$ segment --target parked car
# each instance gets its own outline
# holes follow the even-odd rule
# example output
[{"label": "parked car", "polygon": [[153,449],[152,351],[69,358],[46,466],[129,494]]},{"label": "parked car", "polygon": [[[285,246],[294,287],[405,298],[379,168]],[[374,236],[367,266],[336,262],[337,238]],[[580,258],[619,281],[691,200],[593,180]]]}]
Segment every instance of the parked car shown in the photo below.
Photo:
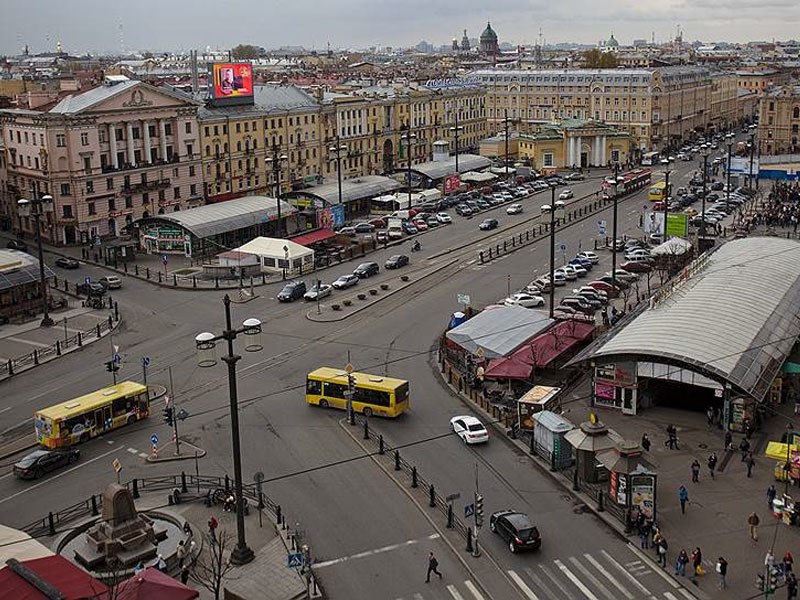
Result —
[{"label": "parked car", "polygon": [[387,220],[381,216],[377,218],[369,219],[368,223],[372,225],[377,229],[382,229],[387,227]]},{"label": "parked car", "polygon": [[348,227],[343,227],[339,229],[336,233],[342,235],[350,237],[355,237],[357,234],[356,228],[351,226],[346,226]]},{"label": "parked car", "polygon": [[569,189],[564,189],[559,195],[559,199],[561,200],[565,200],[570,199],[574,197],[574,195],[573,191]]},{"label": "parked car", "polygon": [[120,289],[122,286],[122,280],[119,276],[113,275],[108,275],[100,278],[98,282],[107,289]]},{"label": "parked car", "polygon": [[6,248],[10,249],[17,250],[24,252],[28,252],[28,246],[24,241],[20,240],[11,240],[6,244]]},{"label": "parked car", "polygon": [[450,215],[445,212],[441,212],[436,215],[438,222],[444,224],[448,224],[452,223],[452,219]]},{"label": "parked car", "polygon": [[316,301],[331,295],[333,288],[331,284],[317,282],[304,294],[303,298],[307,301]]},{"label": "parked car", "polygon": [[426,224],[427,224],[429,228],[434,228],[439,226],[440,222],[436,216],[429,216],[426,220]]},{"label": "parked car", "polygon": [[520,214],[524,211],[523,206],[524,205],[516,203],[518,204],[512,204],[506,209],[506,213],[509,215],[513,215]]},{"label": "parked car", "polygon": [[572,294],[562,298],[561,304],[565,305],[569,305],[569,303],[565,303],[566,300],[575,299],[581,300],[589,305],[592,310],[600,309],[603,303],[600,300],[593,296],[586,294]]},{"label": "parked car", "polygon": [[626,271],[632,273],[644,273],[648,272],[652,270],[652,266],[649,261],[645,260],[646,261],[626,261],[619,266]]},{"label": "parked car", "polygon": [[595,252],[591,251],[584,251],[577,254],[577,258],[589,260],[593,264],[597,264],[599,261],[599,256]]},{"label": "parked car", "polygon": [[391,256],[387,260],[384,265],[386,269],[397,269],[409,264],[409,256],[399,254]]},{"label": "parked car", "polygon": [[577,295],[582,296],[596,300],[602,304],[607,304],[608,298],[604,291],[597,290],[588,286],[584,286],[573,290],[573,295]]},{"label": "parked car", "polygon": [[616,287],[609,282],[601,280],[596,280],[588,283],[587,282],[587,286],[591,287],[596,290],[605,292],[608,298],[615,298],[619,296],[620,292],[620,288]]},{"label": "parked car", "polygon": [[428,229],[428,225],[426,221],[418,218],[413,221],[413,223],[417,229],[417,230],[421,231],[425,231]]},{"label": "parked car", "polygon": [[[564,266],[569,267],[576,273],[577,277],[584,277],[588,274],[588,270],[581,265],[580,262],[571,262]],[[576,260],[578,259],[573,259]]]},{"label": "parked car", "polygon": [[578,276],[576,271],[569,265],[565,265],[555,270],[556,274],[560,273],[564,275],[565,279],[568,281],[572,281],[576,280]]},{"label": "parked car", "polygon": [[631,283],[619,277],[613,278],[610,274],[606,274],[598,279],[598,281],[604,282],[612,286],[616,285],[620,290],[629,288]]},{"label": "parked car", "polygon": [[76,260],[71,258],[63,257],[58,257],[54,262],[55,266],[66,269],[76,269],[80,267],[80,263]]},{"label": "parked car", "polygon": [[649,258],[651,255],[649,249],[639,248],[635,248],[625,252],[624,257],[627,260],[631,260],[637,257],[644,257]]},{"label": "parked car", "polygon": [[490,530],[498,535],[507,543],[511,552],[516,553],[523,550],[540,548],[542,541],[537,527],[532,523],[527,514],[507,509],[490,514],[489,526]]},{"label": "parked car", "polygon": [[374,232],[375,226],[370,223],[358,223],[354,228],[356,233],[361,234],[369,234]]},{"label": "parked car", "polygon": [[353,273],[355,275],[360,278],[367,278],[378,273],[379,271],[379,267],[378,263],[374,262],[366,262],[357,266]]},{"label": "parked car", "polygon": [[276,296],[279,302],[291,302],[303,297],[307,290],[306,285],[304,281],[291,281],[286,283]]},{"label": "parked car", "polygon": [[103,296],[106,292],[106,287],[98,282],[94,281],[90,281],[88,282],[84,282],[76,285],[76,292],[80,295],[84,294],[94,296]]},{"label": "parked car", "polygon": [[411,221],[405,221],[402,223],[402,227],[406,234],[411,235],[417,234],[419,230],[417,228]]},{"label": "parked car", "polygon": [[467,444],[475,444],[488,442],[489,434],[486,428],[479,419],[473,416],[468,416],[455,416],[450,421],[451,429]]},{"label": "parked car", "polygon": [[469,206],[465,204],[457,205],[455,209],[456,213],[462,216],[471,216],[473,213],[473,209]]},{"label": "parked car", "polygon": [[80,450],[74,447],[60,450],[37,449],[30,453],[14,464],[13,469],[14,474],[19,478],[24,479],[37,479],[43,476],[44,474],[76,462],[80,457]]},{"label": "parked car", "polygon": [[592,262],[587,259],[579,258],[577,257],[570,260],[568,264],[573,266],[578,265],[586,271],[590,271],[594,266]]},{"label": "parked car", "polygon": [[346,289],[353,286],[358,284],[360,280],[359,277],[354,274],[345,274],[338,278],[331,284],[333,288],[341,290]]},{"label": "parked car", "polygon": [[572,172],[574,173],[567,174],[565,177],[566,180],[575,181],[581,181],[585,179],[585,177],[582,173],[578,172]]},{"label": "parked car", "polygon": [[502,303],[506,306],[521,306],[527,308],[541,307],[546,303],[542,296],[526,292],[518,292],[504,299]]},{"label": "parked car", "polygon": [[479,226],[479,230],[492,230],[498,227],[499,223],[497,219],[492,218],[488,218],[481,222]]}]

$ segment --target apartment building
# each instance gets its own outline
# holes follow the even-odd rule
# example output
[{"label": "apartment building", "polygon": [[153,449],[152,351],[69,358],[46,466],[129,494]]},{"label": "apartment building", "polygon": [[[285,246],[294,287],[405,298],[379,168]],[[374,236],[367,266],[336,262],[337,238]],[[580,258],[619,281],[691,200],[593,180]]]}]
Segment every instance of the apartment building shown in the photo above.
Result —
[{"label": "apartment building", "polygon": [[786,85],[766,92],[760,103],[758,135],[759,139],[760,153],[768,155],[795,154],[800,152],[800,86]]},{"label": "apartment building", "polygon": [[711,89],[710,121],[714,126],[716,130],[728,130],[736,126],[738,120],[737,115],[737,106],[739,93],[738,78],[735,73],[720,72],[712,74]]},{"label": "apartment building", "polygon": [[54,198],[54,212],[42,220],[42,238],[54,244],[76,244],[117,236],[135,220],[145,216],[193,207],[204,203],[196,116],[200,104],[183,93],[118,76],[108,78],[100,85],[72,93],[54,102],[35,107],[0,110],[0,124],[5,155],[5,181],[0,183],[8,201],[1,206],[14,229],[33,234],[34,218],[20,218],[16,212],[16,200],[23,197],[36,198],[49,194]]}]

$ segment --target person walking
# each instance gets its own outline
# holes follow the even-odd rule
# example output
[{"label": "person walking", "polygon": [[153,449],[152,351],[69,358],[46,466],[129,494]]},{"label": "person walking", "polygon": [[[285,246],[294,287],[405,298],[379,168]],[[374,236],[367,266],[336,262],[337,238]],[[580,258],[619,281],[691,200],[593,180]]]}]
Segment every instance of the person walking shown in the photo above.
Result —
[{"label": "person walking", "polygon": [[766,494],[768,499],[768,511],[772,512],[773,508],[773,502],[777,494],[777,491],[773,483],[769,487]]},{"label": "person walking", "polygon": [[743,438],[739,445],[739,447],[741,454],[741,462],[745,462],[747,458],[748,454],[750,450],[750,443],[747,438]]},{"label": "person walking", "polygon": [[795,600],[797,597],[797,592],[798,586],[796,576],[790,572],[786,578],[787,600]]},{"label": "person walking", "polygon": [[176,552],[176,558],[177,556],[179,566],[182,567],[184,563],[185,557],[186,559],[187,549],[184,540],[180,540],[177,547]]},{"label": "person walking", "polygon": [[718,461],[717,455],[713,451],[708,459],[708,466],[711,478],[714,479],[715,477],[715,471]]},{"label": "person walking", "polygon": [[428,566],[426,579],[426,583],[430,583],[430,577],[431,573],[437,574],[441,580],[442,574],[438,570],[438,562],[432,551],[429,554],[428,562]]},{"label": "person walking", "polygon": [[660,541],[657,547],[659,564],[664,568],[666,568],[668,557],[668,544],[666,539],[662,535]]},{"label": "person walking", "polygon": [[182,584],[187,585],[189,579],[190,573],[189,564],[185,564],[181,567],[180,576],[180,580]]},{"label": "person walking", "polygon": [[676,560],[675,569],[675,575],[686,576],[686,567],[690,560],[688,555],[685,549],[681,549]]},{"label": "person walking", "polygon": [[685,514],[685,509],[686,505],[689,501],[689,496],[687,488],[682,484],[679,489],[679,498],[681,509],[682,514]]},{"label": "person walking", "polygon": [[664,444],[670,449],[679,449],[677,435],[677,431],[674,425],[670,424],[666,427],[667,439]]},{"label": "person walking", "polygon": [[756,542],[758,541],[758,533],[757,529],[760,522],[760,520],[756,512],[754,511],[747,517],[747,522],[749,529],[749,533],[751,541]]},{"label": "person walking", "polygon": [[724,448],[726,451],[733,450],[733,441],[732,434],[729,430],[725,432],[724,441]]},{"label": "person walking", "polygon": [[216,534],[216,530],[218,526],[218,521],[213,515],[209,518],[208,523],[209,537],[213,546],[217,541]]},{"label": "person walking", "polygon": [[755,464],[755,461],[753,456],[752,453],[748,453],[748,456],[746,461],[747,473],[747,478],[751,478],[752,470]]},{"label": "person walking", "polygon": [[718,586],[719,589],[727,589],[727,583],[726,579],[728,564],[724,557],[720,556],[716,564],[716,570],[719,579]]},{"label": "person walking", "polygon": [[691,464],[692,482],[699,483],[700,462],[695,458]]},{"label": "person walking", "polygon": [[707,426],[710,430],[712,428],[714,424],[714,420],[715,412],[713,408],[714,407],[709,406],[707,410]]},{"label": "person walking", "polygon": [[643,519],[638,528],[640,540],[640,545],[641,549],[649,549],[649,541],[651,529],[650,523],[647,519]]},{"label": "person walking", "polygon": [[641,441],[641,445],[644,450],[648,452],[650,451],[651,443],[651,442],[647,434],[648,433],[643,433]]},{"label": "person walking", "polygon": [[782,561],[784,573],[789,573],[793,571],[793,557],[790,551],[787,550],[783,556]]},{"label": "person walking", "polygon": [[693,551],[691,555],[692,570],[692,574],[690,578],[694,581],[696,577],[702,574],[702,553],[700,548],[696,547]]}]

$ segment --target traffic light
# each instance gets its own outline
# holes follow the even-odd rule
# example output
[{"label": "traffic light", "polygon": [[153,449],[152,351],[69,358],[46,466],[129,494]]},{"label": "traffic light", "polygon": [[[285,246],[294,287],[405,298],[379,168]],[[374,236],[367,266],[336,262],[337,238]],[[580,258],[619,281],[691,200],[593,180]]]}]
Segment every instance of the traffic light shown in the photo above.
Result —
[{"label": "traffic light", "polygon": [[475,522],[478,527],[482,526],[484,518],[483,497],[479,494],[475,493]]},{"label": "traffic light", "polygon": [[163,411],[163,418],[164,422],[170,426],[172,426],[174,417],[173,412],[173,407],[169,406],[165,408],[164,407]]},{"label": "traffic light", "polygon": [[119,370],[119,366],[116,362],[112,360],[105,363],[106,370],[109,372],[116,372]]},{"label": "traffic light", "polygon": [[766,593],[774,593],[777,589],[779,583],[778,570],[775,568],[770,568],[769,571]]}]

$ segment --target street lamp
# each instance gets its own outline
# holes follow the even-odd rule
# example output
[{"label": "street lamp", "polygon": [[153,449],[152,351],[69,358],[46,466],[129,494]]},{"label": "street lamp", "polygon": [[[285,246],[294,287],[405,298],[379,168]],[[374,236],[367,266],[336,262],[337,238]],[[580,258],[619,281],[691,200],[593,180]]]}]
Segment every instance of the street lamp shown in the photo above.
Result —
[{"label": "street lamp", "polygon": [[412,207],[412,156],[411,147],[417,138],[416,134],[411,132],[410,121],[405,130],[401,134],[401,139],[405,139],[406,145],[406,150],[408,155],[407,176],[408,209],[409,211]]},{"label": "street lamp", "polygon": [[541,213],[550,213],[550,261],[549,265],[550,269],[549,294],[549,318],[554,319],[554,291],[555,285],[554,281],[555,261],[555,232],[557,212],[563,210],[565,203],[561,201],[556,201],[555,198],[556,185],[550,185],[551,193],[551,205],[541,205]]},{"label": "street lamp", "polygon": [[281,168],[288,160],[287,154],[279,154],[280,148],[275,142],[272,147],[272,156],[264,158],[267,165],[272,167],[273,171],[274,185],[274,195],[276,200],[277,206],[278,233],[281,237],[283,230],[281,212],[281,206],[280,197],[281,189],[280,178]]},{"label": "street lamp", "polygon": [[508,118],[508,110],[506,109],[504,114],[505,114],[503,121],[505,133],[505,164],[506,182],[509,178],[509,168],[508,164],[509,160],[509,125],[515,120]]},{"label": "street lamp", "polygon": [[198,360],[197,364],[201,367],[211,367],[217,363],[214,350],[217,341],[224,339],[227,343],[227,355],[220,357],[228,366],[228,372],[231,430],[234,472],[234,484],[236,508],[237,543],[231,554],[230,560],[233,564],[240,565],[253,561],[254,553],[246,544],[242,484],[241,450],[239,430],[238,399],[236,377],[236,364],[242,357],[234,353],[233,341],[241,334],[246,337],[245,352],[259,352],[263,347],[261,340],[262,324],[258,319],[252,318],[246,319],[238,329],[233,328],[231,318],[231,297],[226,294],[223,300],[225,311],[225,328],[219,336],[208,332],[199,333],[195,338]]},{"label": "street lamp", "polygon": [[620,180],[619,173],[619,162],[614,162],[614,194],[613,201],[612,224],[612,285],[616,290],[617,243],[618,211],[618,185]]},{"label": "street lamp", "polygon": [[750,151],[749,168],[748,189],[752,189],[753,170],[754,164],[755,142],[755,133],[750,133],[749,147]]},{"label": "street lamp", "polygon": [[667,230],[668,208],[668,202],[671,198],[671,192],[670,188],[669,177],[672,171],[668,168],[665,172],[665,197],[663,209],[664,213],[664,217],[663,236],[662,243],[666,241],[667,237]]},{"label": "street lamp", "polygon": [[727,145],[728,151],[727,155],[726,174],[726,209],[730,209],[730,205],[731,173],[731,163],[733,142],[729,142]]},{"label": "street lamp", "polygon": [[341,144],[339,136],[337,133],[336,138],[336,144],[329,147],[329,152],[335,153],[335,156],[337,167],[338,195],[338,204],[342,206],[342,181],[341,158],[341,153],[348,150],[346,144]]},{"label": "street lamp", "polygon": [[455,151],[455,168],[457,175],[459,172],[459,133],[464,130],[463,126],[459,126],[459,111],[460,109],[457,102],[456,102],[454,114],[454,126],[449,128],[449,131],[454,135]]},{"label": "street lamp", "polygon": [[703,168],[702,191],[701,217],[700,230],[700,236],[703,240],[705,237],[705,227],[706,223],[705,218],[705,212],[707,188],[708,168],[709,147],[705,144],[702,147]]},{"label": "street lamp", "polygon": [[41,326],[46,327],[54,326],[54,321],[50,318],[49,313],[47,286],[45,275],[41,234],[41,218],[46,214],[53,213],[53,199],[51,195],[47,194],[38,199],[30,200],[22,198],[17,201],[19,217],[26,217],[33,216],[35,220],[36,233],[40,278],[40,290],[43,306],[43,318],[41,322]]}]

